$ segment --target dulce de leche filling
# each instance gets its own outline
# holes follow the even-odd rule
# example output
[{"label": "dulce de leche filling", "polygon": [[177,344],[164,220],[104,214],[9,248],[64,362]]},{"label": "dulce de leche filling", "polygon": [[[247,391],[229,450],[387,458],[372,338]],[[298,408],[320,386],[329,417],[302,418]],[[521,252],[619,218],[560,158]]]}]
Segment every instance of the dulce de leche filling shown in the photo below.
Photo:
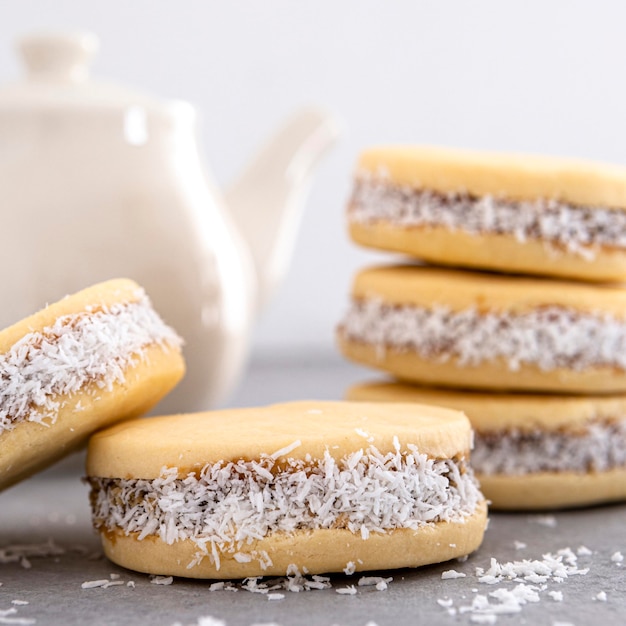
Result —
[{"label": "dulce de leche filling", "polygon": [[134,533],[139,541],[154,535],[169,544],[188,539],[196,544],[198,551],[189,568],[208,557],[219,570],[221,555],[228,553],[239,562],[258,560],[263,569],[272,563],[265,551],[255,551],[253,544],[273,533],[320,529],[346,529],[366,540],[371,533],[382,533],[401,528],[415,529],[442,521],[462,521],[473,514],[482,498],[472,472],[463,459],[431,459],[410,445],[402,452],[396,438],[395,450],[385,454],[371,446],[336,461],[327,451],[322,459],[304,461],[290,458],[278,464],[271,455],[250,461],[220,462],[206,465],[199,474],[191,473],[181,479],[177,468],[164,468],[160,477],[155,479],[89,478],[94,526],[102,532]]},{"label": "dulce de leche filling", "polygon": [[626,211],[604,207],[574,205],[552,199],[518,201],[486,195],[477,197],[463,192],[445,193],[395,184],[383,176],[363,175],[356,179],[349,205],[348,217],[351,222],[367,224],[383,221],[401,227],[439,227],[475,234],[497,234],[510,235],[522,243],[531,240],[543,241],[556,251],[565,251],[593,261],[597,248],[626,249]]},{"label": "dulce de leche filling", "polygon": [[459,367],[470,367],[502,359],[511,371],[515,371],[525,364],[531,364],[545,371],[564,368],[580,371],[590,368],[608,367],[626,370],[626,323],[611,316],[580,312],[563,307],[550,305],[523,313],[499,312],[481,312],[474,308],[455,312],[441,306],[431,308],[409,305],[389,305],[378,299],[355,299],[339,327],[339,334],[348,340],[371,345],[383,352],[387,348],[407,352],[415,352],[422,358],[443,362],[453,359]]}]

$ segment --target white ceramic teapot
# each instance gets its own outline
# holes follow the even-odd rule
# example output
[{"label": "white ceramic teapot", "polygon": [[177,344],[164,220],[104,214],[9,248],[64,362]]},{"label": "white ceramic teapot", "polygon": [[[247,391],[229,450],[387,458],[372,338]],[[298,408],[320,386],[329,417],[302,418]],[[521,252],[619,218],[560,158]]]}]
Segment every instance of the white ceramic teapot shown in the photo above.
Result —
[{"label": "white ceramic teapot", "polygon": [[178,389],[159,408],[171,412],[206,409],[220,401],[233,385],[245,361],[251,324],[261,302],[265,301],[288,267],[304,193],[311,170],[338,133],[331,117],[316,110],[305,110],[289,121],[224,196],[217,191],[202,161],[195,132],[196,113],[190,104],[176,101],[166,102],[114,85],[89,80],[87,63],[98,47],[95,36],[86,33],[28,36],[18,43],[28,73],[24,79],[0,89],[0,231],[2,239],[0,273],[0,328],[33,312],[47,302],[101,280],[125,275],[144,285],[162,316],[184,336],[188,373]]}]

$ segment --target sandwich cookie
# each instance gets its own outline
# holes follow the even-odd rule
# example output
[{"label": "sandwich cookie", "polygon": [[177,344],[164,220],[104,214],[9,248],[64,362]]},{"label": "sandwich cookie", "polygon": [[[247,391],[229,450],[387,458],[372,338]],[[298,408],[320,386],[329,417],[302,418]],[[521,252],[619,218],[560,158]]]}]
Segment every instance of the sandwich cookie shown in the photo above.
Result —
[{"label": "sandwich cookie", "polygon": [[131,280],[113,280],[92,287],[64,299],[0,332],[0,490],[47,466],[85,443],[90,434],[121,419],[137,416],[147,411],[174,387],[184,374],[184,364],[180,349],[181,339],[158,316],[142,289]]},{"label": "sandwich cookie", "polygon": [[626,500],[626,395],[581,397],[571,396],[546,396],[515,394],[486,394],[426,388],[395,383],[371,383],[355,386],[348,391],[347,399],[363,401],[430,403],[465,411],[471,422],[475,432],[471,463],[485,495],[493,508],[504,509],[533,510],[572,507]]},{"label": "sandwich cookie", "polygon": [[472,428],[462,412],[416,405],[325,402],[298,402],[261,408],[219,411],[128,421],[96,434],[90,441],[87,462],[94,525],[101,535],[105,554],[116,564],[141,572],[197,578],[235,578],[303,572],[307,573],[340,572],[348,567],[359,571],[419,566],[467,555],[480,545],[486,525],[486,505],[468,464]]},{"label": "sandwich cookie", "polygon": [[503,276],[412,266],[370,268],[358,274],[354,282],[351,305],[338,330],[339,347],[348,358],[389,372],[402,379],[429,384],[460,387],[583,393],[626,392],[626,290],[620,288],[571,282]]},{"label": "sandwich cookie", "polygon": [[626,276],[626,167],[555,158],[500,154],[427,147],[381,147],[364,151],[359,160],[348,212],[349,230],[354,241],[365,246],[400,252],[439,264],[489,269],[497,271],[559,276],[594,281],[624,280]]}]

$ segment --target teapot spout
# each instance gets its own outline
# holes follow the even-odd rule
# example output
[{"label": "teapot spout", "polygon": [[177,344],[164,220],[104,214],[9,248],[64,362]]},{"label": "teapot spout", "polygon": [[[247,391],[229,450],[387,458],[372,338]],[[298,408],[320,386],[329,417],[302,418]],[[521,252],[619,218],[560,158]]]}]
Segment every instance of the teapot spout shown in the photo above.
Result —
[{"label": "teapot spout", "polygon": [[309,186],[311,174],[325,152],[335,141],[339,133],[339,127],[334,117],[318,109],[305,109],[290,118],[225,193],[225,200],[231,215],[243,239],[248,243],[256,270],[258,281],[259,307],[267,301],[286,273],[294,246],[302,208]]}]

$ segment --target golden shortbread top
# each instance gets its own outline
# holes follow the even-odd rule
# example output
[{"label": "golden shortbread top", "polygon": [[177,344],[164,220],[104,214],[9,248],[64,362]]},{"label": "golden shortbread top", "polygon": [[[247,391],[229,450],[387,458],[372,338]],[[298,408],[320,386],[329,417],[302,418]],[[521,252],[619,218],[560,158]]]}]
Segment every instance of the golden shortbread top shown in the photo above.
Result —
[{"label": "golden shortbread top", "polygon": [[360,156],[357,167],[357,177],[366,173],[384,176],[392,183],[442,192],[464,192],[478,196],[490,195],[515,200],[553,199],[577,205],[618,209],[626,209],[626,167],[588,161],[553,157],[476,151],[426,146],[380,146],[365,150]]},{"label": "golden shortbread top", "polygon": [[528,432],[538,430],[552,431],[569,430],[575,431],[595,420],[623,419],[626,415],[626,394],[609,396],[541,395],[537,394],[489,393],[440,389],[392,382],[374,382],[355,385],[346,393],[347,400],[363,402],[412,402],[442,406],[465,412],[476,430],[482,433],[503,431],[513,429]]},{"label": "golden shortbread top", "polygon": [[578,310],[582,312],[607,313],[619,318],[626,318],[626,289],[615,285],[591,285],[570,281],[512,276],[506,276],[469,271],[438,269],[427,267],[403,265],[399,266],[382,266],[365,269],[356,275],[352,290],[352,297],[358,299],[379,299],[392,305],[410,305],[431,308],[439,306],[458,311],[474,308],[480,311],[503,311],[519,313],[528,312],[538,307],[557,306]]},{"label": "golden shortbread top", "polygon": [[461,412],[418,404],[327,402],[306,401],[281,404],[258,408],[235,409],[132,420],[98,433],[90,441],[87,462],[87,475],[100,477],[153,479],[159,476],[163,467],[178,467],[182,476],[211,463],[258,459],[264,455],[273,455],[283,449],[288,450],[277,458],[305,459],[308,453],[314,460],[323,458],[326,449],[337,460],[348,454],[373,445],[384,454],[394,450],[393,441],[396,436],[402,448],[413,443],[420,452],[437,459],[466,455],[470,449],[471,431],[469,421]]},{"label": "golden shortbread top", "polygon": [[83,312],[91,308],[109,307],[115,304],[123,304],[136,302],[142,297],[143,291],[134,281],[127,279],[115,279],[99,283],[67,297],[48,306],[34,314],[16,323],[0,332],[0,354],[7,352],[19,340],[24,336],[33,332],[41,332],[44,328],[53,326],[58,318]]}]

